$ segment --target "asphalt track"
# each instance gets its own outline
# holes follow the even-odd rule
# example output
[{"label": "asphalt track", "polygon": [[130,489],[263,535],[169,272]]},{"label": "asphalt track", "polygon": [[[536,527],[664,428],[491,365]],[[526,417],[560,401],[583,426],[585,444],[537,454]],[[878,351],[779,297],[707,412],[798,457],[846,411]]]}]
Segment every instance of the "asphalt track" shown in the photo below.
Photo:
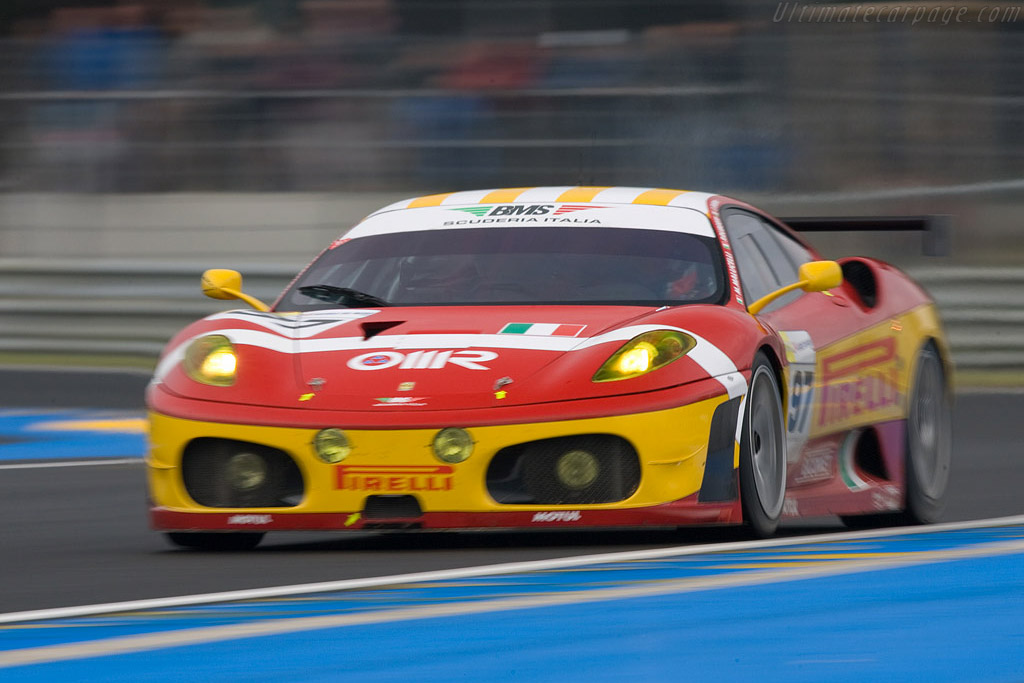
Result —
[{"label": "asphalt track", "polygon": [[[683,533],[623,531],[619,532],[443,533],[412,535],[362,534],[271,534],[261,547],[250,553],[207,554],[173,549],[146,527],[142,466],[138,461],[88,456],[101,464],[49,468],[50,461],[0,461],[0,546],[5,561],[0,562],[0,613],[241,589],[399,574],[589,554],[669,547],[689,543],[727,542],[738,539],[733,530],[689,530]],[[955,414],[955,457],[946,522],[1012,515],[1024,512],[1019,486],[1023,480],[1024,394],[969,394],[959,396]],[[145,377],[138,374],[20,371],[0,371],[0,407],[61,409],[83,407],[140,414]],[[788,525],[782,532],[787,535],[842,531],[834,519]],[[69,457],[57,447],[53,458]]]}]

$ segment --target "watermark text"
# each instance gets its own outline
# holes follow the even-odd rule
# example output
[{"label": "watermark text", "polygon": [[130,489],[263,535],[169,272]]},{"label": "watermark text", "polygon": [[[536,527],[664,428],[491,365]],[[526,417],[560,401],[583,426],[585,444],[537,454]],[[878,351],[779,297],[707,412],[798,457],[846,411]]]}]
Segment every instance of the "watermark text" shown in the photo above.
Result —
[{"label": "watermark text", "polygon": [[942,25],[970,23],[994,24],[1016,22],[1021,18],[1021,5],[992,6],[962,5],[923,5],[919,3],[897,4],[832,4],[789,2],[779,2],[772,19],[776,23],[881,23],[938,24]]}]

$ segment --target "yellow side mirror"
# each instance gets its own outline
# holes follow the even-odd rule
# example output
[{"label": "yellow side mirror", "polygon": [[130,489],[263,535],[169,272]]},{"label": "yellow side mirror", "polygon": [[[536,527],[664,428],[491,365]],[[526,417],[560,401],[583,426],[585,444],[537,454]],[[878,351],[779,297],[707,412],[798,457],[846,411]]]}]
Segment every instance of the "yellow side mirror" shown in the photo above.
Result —
[{"label": "yellow side mirror", "polygon": [[828,290],[840,286],[843,281],[842,269],[836,261],[815,261],[806,263],[800,266],[798,274],[800,280],[798,284],[804,291],[817,292]]},{"label": "yellow side mirror", "polygon": [[764,296],[748,306],[748,312],[755,315],[767,305],[778,298],[799,288],[809,292],[819,292],[834,288],[842,284],[843,278],[840,265],[834,261],[814,261],[801,265],[798,272],[799,281],[779,289]]},{"label": "yellow side mirror", "polygon": [[201,279],[201,286],[203,294],[211,298],[223,300],[239,299],[247,303],[255,309],[261,311],[269,311],[269,306],[255,298],[242,292],[242,275],[237,271],[226,269],[209,269],[204,272]]}]

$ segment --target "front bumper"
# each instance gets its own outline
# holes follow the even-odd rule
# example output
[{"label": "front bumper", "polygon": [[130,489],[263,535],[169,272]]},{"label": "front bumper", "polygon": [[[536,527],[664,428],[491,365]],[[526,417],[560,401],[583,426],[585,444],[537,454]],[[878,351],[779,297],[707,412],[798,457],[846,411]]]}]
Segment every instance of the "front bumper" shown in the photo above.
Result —
[{"label": "front bumper", "polygon": [[[316,457],[311,443],[318,429],[344,425],[326,424],[315,427],[283,427],[198,421],[150,413],[150,447],[147,464],[152,526],[161,530],[350,530],[380,528],[446,529],[641,526],[666,526],[741,522],[741,512],[736,496],[701,501],[713,416],[729,397],[722,395],[678,407],[643,413],[596,418],[469,427],[475,445],[472,457],[454,466],[437,461],[431,450],[432,439],[440,427],[408,429],[345,429],[354,450],[341,464],[325,464]],[[640,469],[639,485],[622,501],[596,504],[500,504],[489,494],[486,480],[489,463],[500,450],[526,442],[584,434],[611,434],[627,440],[638,453]],[[295,505],[284,507],[210,507],[198,504],[188,493],[182,471],[183,452],[195,439],[223,439],[257,444],[284,452],[295,462],[303,480],[303,491]],[[401,496],[414,498],[419,507],[415,514],[366,515],[368,500]],[[730,442],[732,468],[723,476],[735,478],[739,450]]]}]

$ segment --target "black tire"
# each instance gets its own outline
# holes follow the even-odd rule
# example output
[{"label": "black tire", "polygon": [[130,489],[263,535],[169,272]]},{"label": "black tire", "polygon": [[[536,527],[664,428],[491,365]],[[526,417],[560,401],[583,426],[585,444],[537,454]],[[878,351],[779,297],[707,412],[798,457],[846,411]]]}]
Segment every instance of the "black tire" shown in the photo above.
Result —
[{"label": "black tire", "polygon": [[933,342],[929,342],[919,353],[915,372],[912,397],[907,420],[906,473],[906,494],[904,515],[908,524],[927,524],[937,522],[944,510],[952,452],[952,408],[942,360]]},{"label": "black tire", "polygon": [[170,532],[165,535],[171,543],[181,547],[211,551],[240,551],[253,549],[259,544],[265,534],[260,532]]},{"label": "black tire", "polygon": [[863,529],[890,526],[928,524],[938,521],[944,509],[952,451],[952,407],[943,364],[934,342],[930,341],[918,352],[906,421],[904,510],[901,512],[840,517],[846,526],[853,529]]},{"label": "black tire", "polygon": [[740,493],[744,521],[752,535],[762,539],[773,535],[778,525],[784,503],[786,484],[786,439],[783,419],[781,394],[773,367],[764,354],[760,351],[754,359],[742,425],[740,448]]}]

